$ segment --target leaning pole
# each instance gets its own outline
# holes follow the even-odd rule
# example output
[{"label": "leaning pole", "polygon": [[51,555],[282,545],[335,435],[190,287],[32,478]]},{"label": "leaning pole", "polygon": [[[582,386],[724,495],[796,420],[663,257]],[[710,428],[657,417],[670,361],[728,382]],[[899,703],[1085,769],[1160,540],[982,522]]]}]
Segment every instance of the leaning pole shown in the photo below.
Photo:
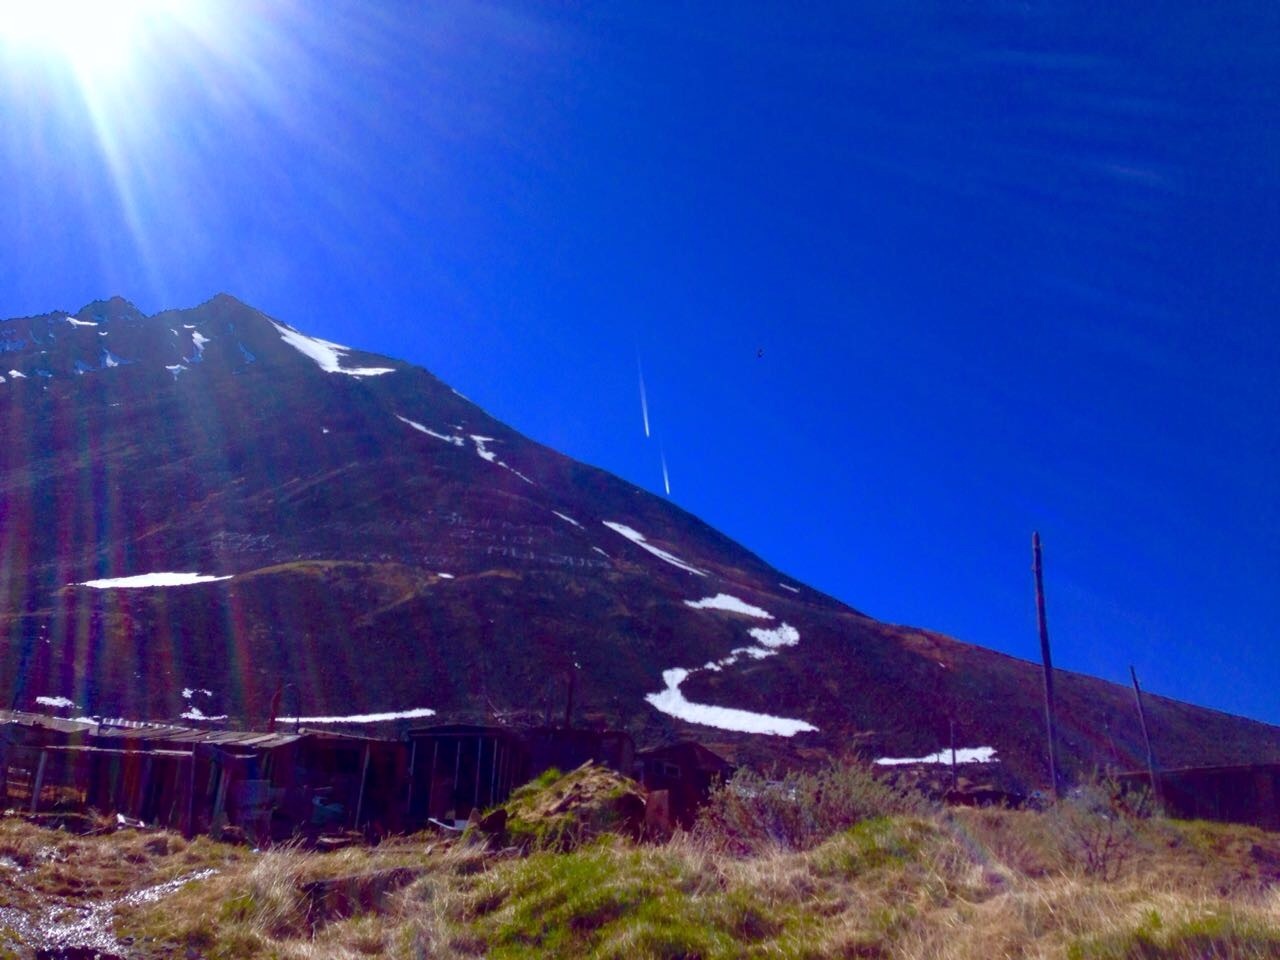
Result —
[{"label": "leaning pole", "polygon": [[1044,676],[1044,694],[1050,776],[1055,799],[1060,799],[1060,785],[1056,754],[1055,715],[1054,707],[1053,676],[1043,583],[1043,569],[1040,537],[1038,532],[1033,532],[1033,567],[1035,578],[1038,625]]}]

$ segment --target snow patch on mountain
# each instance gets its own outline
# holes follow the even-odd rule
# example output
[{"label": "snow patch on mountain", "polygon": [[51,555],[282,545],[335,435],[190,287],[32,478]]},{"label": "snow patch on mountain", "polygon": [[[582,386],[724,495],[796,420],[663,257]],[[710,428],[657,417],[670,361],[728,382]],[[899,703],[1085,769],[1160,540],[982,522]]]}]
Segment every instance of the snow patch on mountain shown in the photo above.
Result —
[{"label": "snow patch on mountain", "polygon": [[779,625],[776,629],[754,628],[748,631],[750,636],[765,647],[775,648],[794,646],[799,643],[800,635],[797,629],[784,622]]},{"label": "snow patch on mountain", "polygon": [[731,612],[762,619],[774,619],[773,615],[759,607],[750,604],[732,595],[722,593],[696,601],[684,600],[685,605],[695,609],[713,609]]},{"label": "snow patch on mountain", "polygon": [[[887,766],[917,764],[942,764],[951,765],[951,750],[942,750],[924,757],[912,758],[877,758],[874,764]],[[987,746],[972,748],[963,748],[955,750],[955,757],[956,763],[987,763],[998,762],[995,756],[996,748]]]},{"label": "snow patch on mountain", "polygon": [[340,716],[280,717],[277,722],[297,724],[357,724],[387,722],[403,719],[418,719],[433,716],[436,711],[429,708],[416,708],[404,711]]},{"label": "snow patch on mountain", "polygon": [[647,695],[646,700],[659,711],[687,722],[729,731],[789,737],[801,732],[816,731],[816,727],[804,721],[732,708],[693,703],[685,698],[679,688],[691,672],[680,667],[663,671],[664,691]]},{"label": "snow patch on mountain", "polygon": [[14,378],[25,379],[26,375],[15,369],[9,371],[9,375]]},{"label": "snow patch on mountain", "polygon": [[459,447],[463,447],[465,443],[461,437],[452,436],[438,433],[417,422],[408,419],[397,414],[396,418],[416,430],[432,437]]},{"label": "snow patch on mountain", "polygon": [[578,528],[583,527],[580,523],[571,517],[557,511],[552,511],[554,515]]},{"label": "snow patch on mountain", "polygon": [[210,342],[210,339],[204,336],[198,331],[193,331],[191,335],[194,351],[191,357],[185,358],[187,363],[196,363],[202,361],[204,351],[206,344]]},{"label": "snow patch on mountain", "polygon": [[495,442],[495,438],[477,435],[471,435],[471,439],[475,444],[477,453],[482,459],[508,470],[527,483],[534,486],[533,481],[501,460],[497,459],[496,453],[488,449],[487,444]]},{"label": "snow patch on mountain", "polygon": [[[798,732],[817,731],[816,727],[804,721],[690,702],[679,691],[680,684],[691,675],[702,670],[718,673],[740,661],[743,656],[758,661],[777,655],[780,648],[797,645],[800,639],[799,630],[784,622],[774,629],[754,628],[747,632],[761,645],[735,648],[724,658],[706,663],[700,669],[673,668],[662,673],[666,688],[659,693],[646,695],[646,701],[660,711],[688,722],[741,732],[791,736]],[[700,601],[684,601],[687,605],[700,609],[722,609],[754,616],[773,617],[766,612],[725,593]]]},{"label": "snow patch on mountain", "polygon": [[204,688],[190,688],[188,687],[183,689],[181,694],[184,699],[190,700],[198,693],[208,697],[212,697],[212,691]]},{"label": "snow patch on mountain", "polygon": [[75,326],[84,326],[95,327],[99,325],[96,322],[79,320],[68,315],[65,319],[66,322]]},{"label": "snow patch on mountain", "polygon": [[191,706],[180,714],[181,718],[189,720],[218,721],[228,720],[228,715],[206,715],[197,706]]},{"label": "snow patch on mountain", "polygon": [[192,573],[158,572],[118,578],[102,579],[73,584],[98,589],[139,589],[143,588],[181,586],[209,582],[213,582],[231,579],[232,575],[221,576]]},{"label": "snow patch on mountain", "polygon": [[331,342],[307,336],[292,328],[274,321],[270,321],[280,334],[282,340],[312,360],[323,370],[330,373],[340,373],[357,377],[375,376],[395,372],[394,368],[383,368],[373,367],[345,369],[341,367],[341,360],[352,348]]},{"label": "snow patch on mountain", "polygon": [[800,589],[785,583],[780,582],[779,585],[780,587],[793,593],[801,593]]},{"label": "snow patch on mountain", "polygon": [[67,698],[62,696],[37,696],[34,701],[39,705],[59,709],[69,709],[77,706],[74,702]]},{"label": "snow patch on mountain", "polygon": [[706,572],[687,563],[674,555],[647,542],[645,536],[632,528],[620,523],[608,521],[602,521],[605,526],[628,539],[641,548],[671,565],[699,576],[707,576]]}]

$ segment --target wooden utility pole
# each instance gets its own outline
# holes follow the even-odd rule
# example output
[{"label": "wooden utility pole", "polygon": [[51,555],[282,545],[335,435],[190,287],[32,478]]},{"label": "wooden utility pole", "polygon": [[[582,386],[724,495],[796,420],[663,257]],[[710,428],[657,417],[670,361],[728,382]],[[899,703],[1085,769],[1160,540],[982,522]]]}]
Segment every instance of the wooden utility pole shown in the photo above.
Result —
[{"label": "wooden utility pole", "polygon": [[1033,532],[1033,567],[1035,578],[1039,635],[1044,671],[1044,692],[1047,732],[1049,765],[1054,798],[1060,798],[1060,788],[1058,768],[1056,760],[1056,741],[1053,684],[1053,673],[1047,624],[1045,598],[1043,584],[1043,569],[1040,537],[1038,532]]},{"label": "wooden utility pole", "polygon": [[1160,789],[1156,777],[1154,756],[1145,711],[1144,703],[1135,668],[1131,665],[1130,670],[1137,708],[1146,749],[1148,771],[1152,790],[1157,805],[1161,805]]},{"label": "wooden utility pole", "polygon": [[567,682],[567,697],[564,721],[564,729],[570,729],[572,725],[572,718],[574,703],[576,680],[576,662],[568,671]]}]

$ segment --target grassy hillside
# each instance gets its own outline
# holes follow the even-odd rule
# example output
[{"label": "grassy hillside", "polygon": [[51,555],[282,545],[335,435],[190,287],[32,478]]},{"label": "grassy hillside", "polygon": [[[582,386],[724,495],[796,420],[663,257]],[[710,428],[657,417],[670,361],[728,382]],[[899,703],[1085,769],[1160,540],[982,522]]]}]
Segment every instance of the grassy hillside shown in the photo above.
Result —
[{"label": "grassy hillside", "polygon": [[[0,821],[0,957],[30,955],[61,927],[97,928],[120,956],[242,958],[699,957],[914,957],[925,958],[1056,957],[1086,960],[1280,956],[1280,836],[1251,828],[1138,817],[1089,796],[1049,811],[941,810],[875,785],[857,771],[830,772],[777,787],[748,779],[719,797],[697,829],[661,841],[637,842],[616,834],[555,829],[547,844],[530,843],[529,812],[540,807],[526,791],[512,815],[516,830],[451,840],[420,836],[324,854],[289,847],[265,852],[165,834],[124,831],[82,836],[37,827],[15,817]],[[546,810],[563,817],[572,788],[549,782]]]}]

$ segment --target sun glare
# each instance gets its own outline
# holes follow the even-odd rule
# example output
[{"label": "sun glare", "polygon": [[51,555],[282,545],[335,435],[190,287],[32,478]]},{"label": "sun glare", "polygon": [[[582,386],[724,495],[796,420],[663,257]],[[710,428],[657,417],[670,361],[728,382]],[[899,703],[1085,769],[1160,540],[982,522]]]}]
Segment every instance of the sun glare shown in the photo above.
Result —
[{"label": "sun glare", "polygon": [[172,26],[186,4],[178,0],[0,0],[0,44],[27,55],[61,57],[80,75],[95,75],[105,71],[126,69],[141,45]]}]

